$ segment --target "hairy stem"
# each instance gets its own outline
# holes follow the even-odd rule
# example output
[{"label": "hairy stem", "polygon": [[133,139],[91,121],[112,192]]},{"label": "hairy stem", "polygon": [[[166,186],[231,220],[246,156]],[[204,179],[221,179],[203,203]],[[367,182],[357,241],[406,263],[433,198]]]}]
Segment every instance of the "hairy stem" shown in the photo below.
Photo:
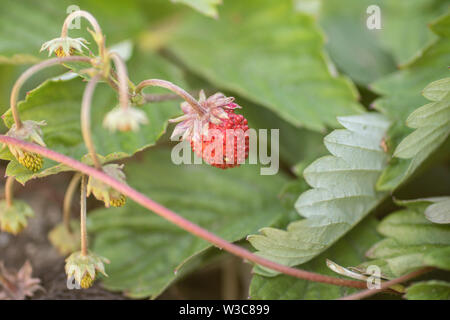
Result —
[{"label": "hairy stem", "polygon": [[187,102],[201,115],[205,114],[206,112],[205,108],[200,105],[199,102],[183,89],[168,81],[157,79],[149,79],[143,81],[136,86],[135,93],[139,95],[145,87],[152,86],[162,87],[170,90],[181,97]]},{"label": "hairy stem", "polygon": [[339,299],[340,300],[358,300],[366,298],[385,290],[392,286],[409,280],[417,277],[423,274],[432,270],[432,268],[426,267],[428,268],[423,268],[407,274],[392,280],[385,282],[381,284],[379,289],[369,289],[362,291],[356,293]]},{"label": "hairy stem", "polygon": [[82,100],[81,115],[81,126],[83,138],[90,155],[95,167],[100,170],[102,170],[101,162],[98,158],[92,138],[90,124],[91,104],[94,91],[97,84],[101,76],[96,74],[94,77],[90,79],[85,89]]},{"label": "hairy stem", "polygon": [[86,256],[88,253],[88,238],[86,224],[86,176],[82,174],[81,180],[80,205],[80,220],[81,242],[81,251],[82,255]]},{"label": "hairy stem", "polygon": [[73,196],[74,195],[79,183],[81,178],[81,174],[77,173],[72,177],[72,178],[67,189],[64,197],[63,210],[63,223],[65,227],[69,233],[73,233],[70,225],[70,220],[72,204]]},{"label": "hairy stem", "polygon": [[3,135],[0,135],[0,142],[17,146],[27,151],[37,153],[45,157],[66,165],[74,169],[101,181],[132,199],[139,204],[188,232],[211,243],[212,244],[244,259],[271,269],[294,277],[311,281],[343,286],[358,288],[366,288],[366,283],[358,281],[342,279],[323,275],[299,269],[289,267],[279,264],[256,255],[245,249],[227,241],[180,216],[174,212],[147,197],[126,184],[122,183],[103,172],[80,162],[74,159],[41,146]]},{"label": "hairy stem", "polygon": [[146,102],[158,102],[170,100],[175,100],[180,99],[179,95],[175,94],[145,94],[143,95],[145,103]]},{"label": "hairy stem", "polygon": [[61,33],[61,38],[64,38],[68,36],[68,28],[74,19],[82,17],[86,19],[92,26],[94,30],[95,34],[94,40],[96,41],[99,48],[99,56],[103,59],[106,51],[105,46],[105,42],[103,34],[100,26],[94,16],[87,11],[79,10],[80,11],[75,11],[68,15],[64,21]]},{"label": "hairy stem", "polygon": [[16,81],[12,89],[10,99],[10,106],[15,123],[17,129],[21,129],[22,125],[17,107],[17,101],[20,89],[23,85],[27,79],[29,79],[32,75],[41,70],[48,67],[66,62],[75,62],[73,61],[89,62],[92,60],[88,57],[74,56],[69,57],[57,58],[53,58],[42,62],[35,65],[26,70]]},{"label": "hairy stem", "polygon": [[8,207],[11,207],[13,203],[13,198],[14,184],[15,178],[11,176],[7,177],[5,185],[5,196],[6,202]]},{"label": "hairy stem", "polygon": [[128,76],[126,66],[122,59],[121,59],[119,55],[113,52],[110,56],[114,63],[116,67],[117,71],[117,76],[119,84],[118,83],[119,91],[119,102],[121,107],[124,108],[128,108],[129,104],[129,95],[128,80]]}]

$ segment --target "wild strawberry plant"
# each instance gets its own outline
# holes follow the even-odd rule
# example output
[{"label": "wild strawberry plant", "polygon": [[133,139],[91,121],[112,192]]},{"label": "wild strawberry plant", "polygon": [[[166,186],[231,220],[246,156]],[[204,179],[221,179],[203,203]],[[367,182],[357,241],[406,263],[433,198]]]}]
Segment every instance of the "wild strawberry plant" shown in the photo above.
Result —
[{"label": "wild strawberry plant", "polygon": [[[105,287],[138,298],[159,296],[171,283],[220,254],[215,246],[255,264],[248,296],[258,299],[364,298],[382,290],[409,298],[449,298],[449,285],[435,269],[449,270],[448,251],[450,243],[449,198],[438,191],[415,188],[416,200],[394,200],[398,210],[382,208],[422,171],[448,159],[448,136],[450,132],[450,83],[448,76],[450,14],[440,2],[414,0],[412,5],[378,1],[385,11],[387,32],[374,33],[365,29],[357,18],[372,1],[309,1],[318,4],[306,6],[299,0],[294,9],[291,1],[226,1],[218,12],[216,1],[176,1],[192,6],[209,17],[163,1],[130,1],[125,7],[117,1],[80,2],[81,9],[71,13],[58,25],[69,2],[52,3],[59,10],[45,10],[28,1],[26,11],[13,0],[5,2],[0,18],[5,45],[0,46],[0,62],[11,64],[33,64],[12,80],[8,109],[2,117],[6,126],[0,158],[9,162],[6,169],[5,198],[0,204],[0,228],[15,235],[24,229],[34,212],[28,204],[13,197],[14,180],[22,183],[66,171],[75,172],[65,194],[62,222],[49,233],[49,239],[66,258],[65,272],[83,288],[89,288],[100,276]],[[280,128],[280,174],[262,177],[257,166],[239,165],[250,153],[248,136],[227,138],[227,128],[245,133],[250,129]],[[205,163],[199,166],[173,165],[167,141],[184,140]],[[34,25],[31,19],[10,29],[16,14],[35,10],[49,22],[44,26]],[[71,219],[71,206],[80,188],[80,221]],[[355,292],[366,287],[375,265],[379,290]],[[87,215],[87,197],[97,198],[104,207]],[[428,280],[407,286],[402,283],[429,273]],[[400,46],[397,38],[413,34],[410,46]],[[30,86],[31,81],[44,72],[48,79]],[[57,66],[66,73],[48,76],[49,69]],[[232,243],[244,239],[253,250]],[[135,155],[155,145],[159,139],[160,147]],[[81,20],[80,30],[70,27]],[[168,220],[146,212],[142,206]],[[171,122],[170,135],[163,135]],[[219,148],[208,152],[219,140]],[[365,108],[377,96],[369,111]],[[24,86],[29,90],[22,101]],[[125,40],[115,47],[108,44]]]}]

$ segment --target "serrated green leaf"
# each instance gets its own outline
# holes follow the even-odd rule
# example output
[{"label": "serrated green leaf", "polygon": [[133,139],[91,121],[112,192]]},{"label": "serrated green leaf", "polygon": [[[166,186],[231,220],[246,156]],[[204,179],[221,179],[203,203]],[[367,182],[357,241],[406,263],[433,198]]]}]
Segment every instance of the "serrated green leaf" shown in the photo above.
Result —
[{"label": "serrated green leaf", "polygon": [[450,244],[450,226],[435,224],[426,219],[424,213],[410,210],[402,210],[391,214],[382,221],[377,230],[386,237],[392,238],[401,243],[409,245],[432,244]]},{"label": "serrated green leaf", "polygon": [[218,18],[218,13],[217,6],[221,4],[223,0],[171,0],[172,2],[179,3],[183,3],[210,17]]},{"label": "serrated green leaf", "polygon": [[450,36],[450,15],[443,15],[433,23],[430,27],[433,32],[442,37],[446,37],[449,38]]},{"label": "serrated green leaf", "polygon": [[449,224],[450,222],[450,197],[446,197],[440,201],[429,206],[427,208],[425,211],[425,215],[427,219],[435,223],[444,224]]},{"label": "serrated green leaf", "polygon": [[[450,133],[450,81],[446,86],[440,85],[440,94],[445,93],[441,99],[426,105],[416,110],[408,117],[406,122],[408,126],[416,128],[416,130],[404,138],[397,147],[393,156],[406,159],[414,158],[418,156],[422,159],[425,159],[431,151],[435,149],[444,142]],[[436,98],[436,94],[431,92],[432,98]],[[436,85],[435,82],[430,85]],[[430,95],[428,90],[428,95]]]},{"label": "serrated green leaf", "polygon": [[[29,92],[25,101],[19,102],[18,106],[20,114],[23,120],[46,120],[48,124],[43,127],[44,139],[49,148],[80,160],[88,153],[82,138],[80,124],[80,117],[81,101],[85,85],[80,79],[76,78],[68,81],[47,81],[37,88]],[[142,108],[146,113],[149,123],[136,132],[110,132],[102,126],[103,118],[107,112],[118,104],[116,93],[104,83],[100,83],[97,87],[93,98],[91,123],[92,137],[98,154],[104,157],[103,161],[108,162],[128,157],[139,151],[155,144],[166,128],[168,119],[173,117],[180,113],[177,101],[146,104]],[[158,77],[171,80],[183,86],[181,72],[161,58],[152,54],[145,55],[138,53],[136,57],[130,61],[130,77],[134,80],[143,80],[143,77]],[[15,176],[18,181],[23,183],[33,178],[46,176],[71,169],[65,166],[46,159],[43,168],[40,172],[33,173],[18,163],[6,147],[0,153],[0,159],[11,160],[5,173],[9,176]],[[9,110],[2,119],[9,128],[14,121]]]},{"label": "serrated green leaf", "polygon": [[425,281],[423,282],[418,282],[413,284],[407,288],[406,298],[409,300],[450,300],[450,283],[443,281]]},{"label": "serrated green leaf", "polygon": [[443,99],[448,93],[450,90],[450,77],[435,81],[427,86],[423,91],[423,94],[426,99],[433,101],[439,101]]},{"label": "serrated green leaf", "polygon": [[[279,275],[275,277],[265,277],[257,275],[253,275],[250,287],[250,299],[287,299],[291,300],[328,299],[335,299],[353,293],[355,289],[330,285],[298,279],[284,275]],[[348,266],[357,264],[363,261],[365,252],[368,248],[381,238],[375,231],[376,225],[376,220],[372,218],[367,218],[334,245],[319,256],[306,264],[302,265],[302,269],[332,276],[337,275],[326,266],[326,259],[331,259],[340,263]]]},{"label": "serrated green leaf", "polygon": [[[273,224],[285,211],[275,196],[285,182],[283,176],[260,176],[258,166],[245,165],[231,170],[222,170],[204,165],[172,165],[170,151],[156,149],[148,152],[144,158],[135,163],[128,164],[125,168],[129,184],[153,199],[212,232],[230,241],[239,240],[265,226]],[[173,281],[180,277],[173,271],[180,268],[187,260],[211,247],[209,243],[189,234],[132,202],[128,202],[123,208],[97,210],[89,215],[89,230],[95,234],[94,251],[112,260],[106,271],[111,276],[104,280],[104,284],[109,290],[122,291],[132,297],[156,297]]]},{"label": "serrated green leaf", "polygon": [[[388,134],[388,144],[392,150],[411,132],[404,124],[411,112],[428,102],[421,94],[422,90],[430,83],[448,76],[447,68],[450,57],[450,38],[440,33],[440,37],[418,54],[416,59],[407,64],[399,71],[377,81],[371,87],[382,96],[373,103],[375,108],[388,116],[393,125]],[[377,184],[377,190],[393,190],[408,179],[416,170],[442,143],[448,134],[446,122],[448,118],[446,111],[442,117],[442,110],[446,110],[445,102],[441,101],[421,107],[413,117],[408,119],[408,123],[414,127],[419,126],[424,117],[430,117],[428,124],[438,120],[435,125],[421,127],[419,133],[416,133],[406,141],[402,147],[405,156],[416,155],[410,159],[393,159],[381,176]],[[446,20],[445,16],[431,24],[431,30],[440,29]],[[421,137],[427,139],[425,143],[416,143]]]},{"label": "serrated green leaf", "polygon": [[437,250],[433,250],[429,252],[427,252],[424,256],[424,264],[429,266],[433,266],[437,268],[445,270],[450,271],[450,246]]},{"label": "serrated green leaf", "polygon": [[357,100],[357,93],[353,85],[344,77],[336,76],[330,71],[331,63],[325,57],[323,51],[323,39],[313,18],[305,14],[293,12],[291,0],[270,1],[266,0],[254,0],[244,1],[234,0],[226,2],[221,10],[221,17],[217,21],[195,14],[186,17],[177,29],[169,45],[168,49],[190,69],[220,88],[228,90],[270,109],[292,124],[315,130],[323,130],[328,126],[337,126],[336,116],[351,114],[362,110]]},{"label": "serrated green leaf", "polygon": [[367,253],[367,257],[374,259],[363,263],[358,268],[363,270],[370,265],[376,265],[380,267],[382,274],[388,278],[395,278],[421,267],[430,266],[446,270],[450,270],[450,261],[449,257],[450,241],[450,225],[435,224],[426,219],[424,212],[429,205],[434,202],[441,203],[435,198],[429,199],[420,199],[401,202],[410,208],[395,212],[387,216],[378,226],[378,231],[386,238],[373,246]]},{"label": "serrated green leaf", "polygon": [[443,196],[439,197],[436,197],[420,198],[408,200],[394,199],[395,204],[399,206],[408,207],[406,208],[411,209],[420,212],[424,212],[425,209],[432,204],[435,203],[442,201],[447,199],[447,197]]},{"label": "serrated green leaf", "polygon": [[[382,115],[374,113],[368,113],[360,116],[340,117],[339,120],[346,129],[337,129],[324,139],[327,149],[334,155],[321,158],[312,163],[304,172],[304,177],[308,184],[314,188],[302,193],[297,201],[296,206],[297,211],[306,218],[292,223],[288,226],[287,231],[271,228],[263,228],[260,235],[254,235],[247,238],[256,249],[259,255],[274,261],[291,266],[300,264],[309,261],[329,247],[351,229],[375,207],[383,199],[384,194],[375,191],[374,186],[378,176],[385,165],[387,157],[380,145],[384,133],[389,126],[389,122]],[[258,266],[257,272],[267,275],[274,275],[273,271]]]}]

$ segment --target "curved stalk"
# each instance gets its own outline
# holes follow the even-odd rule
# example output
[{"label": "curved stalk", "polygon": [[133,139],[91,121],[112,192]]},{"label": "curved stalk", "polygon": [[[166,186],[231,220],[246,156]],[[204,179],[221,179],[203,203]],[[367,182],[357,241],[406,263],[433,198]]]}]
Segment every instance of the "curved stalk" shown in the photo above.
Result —
[{"label": "curved stalk", "polygon": [[392,286],[409,280],[417,277],[423,274],[432,270],[432,268],[428,267],[427,268],[423,268],[412,272],[402,276],[383,283],[381,284],[379,289],[369,289],[362,291],[356,293],[339,299],[340,300],[358,300],[366,298],[385,290]]},{"label": "curved stalk", "polygon": [[81,174],[77,173],[72,177],[72,178],[67,189],[64,197],[63,210],[63,223],[65,227],[69,233],[72,233],[72,229],[70,225],[70,221],[71,211],[73,196],[77,188],[81,178]]},{"label": "curved stalk", "polygon": [[101,76],[96,74],[94,77],[90,79],[85,89],[82,100],[81,115],[81,126],[83,138],[90,155],[95,167],[100,170],[102,170],[101,162],[98,158],[92,138],[90,126],[90,118],[92,97],[96,86]]},{"label": "curved stalk", "polygon": [[114,63],[116,67],[117,71],[117,76],[119,84],[118,83],[119,91],[119,102],[122,108],[128,108],[129,104],[129,97],[128,80],[128,76],[126,66],[125,64],[119,55],[113,52],[110,56]]},{"label": "curved stalk", "polygon": [[143,95],[145,102],[159,102],[171,100],[176,100],[181,98],[176,94],[172,94],[170,93],[168,94],[145,94]]},{"label": "curved stalk", "polygon": [[68,36],[68,28],[72,21],[76,18],[82,17],[86,19],[92,26],[97,37],[94,37],[99,49],[99,56],[103,59],[106,50],[105,45],[104,37],[100,26],[94,16],[87,11],[79,10],[80,11],[75,11],[68,15],[64,21],[61,33],[61,38],[64,38]]},{"label": "curved stalk", "polygon": [[341,286],[357,288],[366,288],[365,282],[337,278],[303,270],[285,266],[256,255],[245,249],[227,241],[180,216],[174,212],[147,197],[126,184],[122,183],[103,172],[80,162],[74,159],[41,146],[3,135],[0,135],[0,142],[17,146],[27,151],[37,153],[45,157],[66,165],[74,169],[101,181],[132,199],[139,204],[188,232],[207,241],[212,244],[244,259],[282,273],[301,279]]},{"label": "curved stalk", "polygon": [[7,177],[5,185],[5,196],[6,202],[8,207],[11,207],[13,203],[13,198],[14,184],[15,178],[10,176],[8,177]]},{"label": "curved stalk", "polygon": [[42,62],[35,65],[26,70],[16,81],[12,89],[10,99],[10,106],[15,123],[17,129],[21,129],[22,125],[17,107],[17,101],[20,89],[23,85],[27,79],[29,79],[32,75],[41,70],[48,67],[66,62],[73,62],[78,61],[85,62],[89,62],[92,60],[88,57],[74,56],[58,58],[53,58]]},{"label": "curved stalk", "polygon": [[183,89],[168,81],[157,79],[148,79],[143,81],[136,86],[135,93],[138,94],[146,87],[151,86],[155,86],[165,88],[170,90],[181,97],[187,102],[201,115],[205,114],[206,112],[205,108],[200,105],[199,102]]},{"label": "curved stalk", "polygon": [[84,257],[88,254],[88,239],[86,223],[86,176],[82,174],[81,180],[80,205],[80,219],[81,241],[81,252]]}]

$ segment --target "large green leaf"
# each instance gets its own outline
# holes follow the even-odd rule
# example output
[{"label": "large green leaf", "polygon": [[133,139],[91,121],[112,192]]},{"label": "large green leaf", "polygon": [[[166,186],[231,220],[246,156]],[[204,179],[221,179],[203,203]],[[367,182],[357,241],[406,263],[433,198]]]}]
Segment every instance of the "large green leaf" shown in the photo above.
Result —
[{"label": "large green leaf", "polygon": [[[305,180],[314,188],[301,194],[296,204],[297,211],[306,218],[292,223],[288,226],[287,231],[271,228],[263,228],[260,235],[249,236],[249,240],[261,256],[280,263],[292,266],[307,262],[328,248],[364,218],[383,198],[385,194],[378,192],[374,189],[376,180],[386,164],[387,157],[380,144],[389,124],[384,116],[374,113],[368,113],[360,116],[339,117],[339,122],[347,129],[338,129],[325,137],[324,141],[327,148],[333,155],[320,158],[307,167],[304,172]],[[265,275],[273,275],[273,271],[260,267],[256,270]]]},{"label": "large green leaf", "polygon": [[[271,225],[285,213],[276,195],[286,180],[281,176],[260,176],[258,166],[247,165],[229,170],[221,170],[205,165],[185,165],[177,166],[172,164],[170,154],[167,150],[155,149],[148,152],[143,159],[126,166],[127,182],[138,190],[197,224],[230,241],[237,241],[265,226]],[[112,262],[106,269],[110,277],[103,281],[107,289],[124,291],[130,297],[156,297],[173,281],[179,277],[173,272],[179,269],[187,260],[212,246],[206,242],[181,230],[131,201],[125,207],[117,209],[100,209],[89,215],[89,228],[95,235],[94,251],[109,258]]]},{"label": "large green leaf", "polygon": [[435,223],[446,224],[450,224],[450,197],[445,197],[443,200],[433,204],[428,207],[425,212],[425,217],[426,215],[427,219]]},{"label": "large green leaf", "polygon": [[[250,297],[253,299],[293,299],[297,300],[304,299],[335,299],[350,294],[356,290],[354,289],[298,279],[283,275],[268,278],[260,275],[254,275],[251,282],[250,289]],[[332,276],[337,275],[326,266],[326,259],[330,259],[340,264],[349,266],[358,264],[365,260],[365,253],[380,237],[376,231],[376,220],[372,218],[367,218],[345,236],[330,248],[314,259],[306,264],[302,265],[302,269]]]},{"label": "large green leaf", "polygon": [[[446,1],[436,0],[399,0],[393,1],[387,0],[379,1],[381,11],[382,29],[378,36],[381,44],[391,52],[395,59],[397,65],[403,65],[409,61],[422,49],[437,37],[427,28],[429,23],[441,15],[445,13],[448,8]],[[368,2],[376,5],[377,1]]]},{"label": "large green leaf", "polygon": [[384,219],[378,226],[378,231],[386,238],[373,246],[367,253],[367,256],[373,260],[366,262],[359,266],[361,270],[370,265],[378,265],[386,278],[394,278],[424,266],[431,266],[446,270],[450,270],[450,225],[435,224],[426,219],[425,214],[426,209],[434,202],[441,203],[438,198],[431,198],[430,200],[424,199],[419,199],[415,201],[402,201],[401,204],[408,206],[408,208],[391,214]]},{"label": "large green leaf", "polygon": [[[379,78],[395,71],[397,65],[403,64],[410,60],[416,53],[434,39],[435,35],[427,29],[427,24],[446,10],[447,6],[444,1],[436,0],[399,0],[395,1],[385,0],[322,0],[318,16],[319,23],[326,33],[328,40],[326,47],[331,57],[341,69],[356,81],[362,84],[368,84]],[[377,5],[380,9],[381,29],[370,30],[366,25],[369,14],[365,11],[372,5]],[[304,0],[297,0],[302,4]]]},{"label": "large green leaf", "polygon": [[326,58],[323,51],[323,38],[317,28],[314,18],[303,13],[294,12],[291,0],[272,1],[266,0],[230,0],[225,2],[221,12],[220,18],[216,21],[194,13],[185,17],[176,30],[168,49],[190,69],[208,80],[216,86],[238,94],[272,110],[289,122],[297,126],[303,126],[315,130],[322,130],[328,126],[337,126],[336,116],[352,114],[362,109],[357,100],[357,93],[353,85],[345,78],[335,75],[330,62]]},{"label": "large green leaf", "polygon": [[[23,120],[46,120],[48,125],[43,127],[44,139],[49,148],[80,160],[88,153],[82,138],[80,126],[80,116],[81,100],[86,83],[77,78],[67,81],[48,81],[28,93],[26,100],[19,103],[18,107]],[[103,118],[107,112],[118,104],[116,93],[102,82],[97,87],[92,106],[92,117],[91,121],[92,137],[98,154],[105,157],[105,161],[110,161],[128,157],[141,150],[153,145],[166,129],[168,119],[175,116],[179,113],[178,102],[166,102],[147,104],[142,107],[149,119],[149,123],[136,132],[119,132],[111,133],[102,126]],[[145,76],[149,78],[158,77],[174,81],[183,86],[181,71],[155,55],[138,53],[135,58],[130,61],[130,77],[134,80],[142,80]],[[19,182],[24,183],[32,178],[45,176],[70,169],[62,165],[49,160],[45,160],[44,167],[41,171],[34,174],[17,162],[6,148],[0,152],[0,159],[11,160],[5,173],[10,176],[15,176]],[[5,124],[10,127],[14,121],[9,110],[4,117]]]},{"label": "large green leaf", "polygon": [[172,2],[178,3],[183,3],[191,7],[208,16],[216,18],[218,17],[218,13],[217,6],[218,5],[222,3],[222,0],[172,0]]},{"label": "large green leaf", "polygon": [[414,283],[414,284],[407,288],[406,298],[409,300],[450,300],[450,283],[443,281],[425,281],[423,282]]},{"label": "large green leaf", "polygon": [[[421,53],[418,58],[407,65],[399,71],[378,81],[373,85],[373,89],[383,97],[376,100],[374,106],[389,117],[393,124],[388,135],[388,145],[392,151],[411,131],[404,124],[410,113],[414,110],[428,102],[421,94],[422,90],[430,83],[448,76],[448,62],[450,58],[450,35],[441,32],[436,40]],[[419,144],[424,147],[424,152],[419,152],[416,157],[409,159],[393,159],[380,178],[377,185],[378,190],[393,190],[411,176],[428,155],[432,153],[442,143],[442,136],[448,129],[437,129],[438,127],[447,128],[446,120],[448,115],[445,101],[426,106],[417,111],[419,116],[428,115],[433,123],[438,119],[431,130],[423,128],[412,136],[422,135],[422,132],[428,133],[427,137],[429,143]],[[450,15],[445,15],[430,26],[435,32],[450,27]],[[434,111],[439,110],[444,113],[442,118],[437,114],[433,116]],[[417,120],[414,125],[417,126]]]},{"label": "large green leaf", "polygon": [[347,74],[355,81],[362,84],[368,84],[384,75],[388,74],[395,71],[395,62],[393,57],[387,49],[381,46],[377,37],[384,30],[369,30],[366,26],[366,20],[368,16],[366,10],[370,4],[375,4],[380,1],[364,0],[321,0],[321,7],[318,19],[319,24],[323,28],[327,38],[326,48],[332,59],[341,70]]}]

